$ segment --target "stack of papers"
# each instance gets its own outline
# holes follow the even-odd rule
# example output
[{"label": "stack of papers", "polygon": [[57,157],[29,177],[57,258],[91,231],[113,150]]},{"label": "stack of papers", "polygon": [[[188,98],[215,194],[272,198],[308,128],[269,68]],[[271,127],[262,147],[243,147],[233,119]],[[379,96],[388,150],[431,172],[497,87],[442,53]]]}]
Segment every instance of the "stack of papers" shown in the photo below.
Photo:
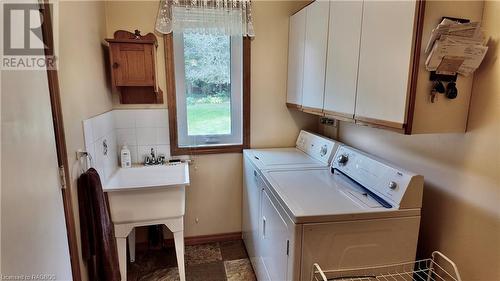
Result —
[{"label": "stack of papers", "polygon": [[488,48],[484,43],[483,35],[481,31],[479,22],[459,23],[445,18],[432,32],[425,51],[429,54],[425,64],[428,71],[435,71],[439,74],[455,75],[457,73],[467,76],[476,70],[483,60]]}]

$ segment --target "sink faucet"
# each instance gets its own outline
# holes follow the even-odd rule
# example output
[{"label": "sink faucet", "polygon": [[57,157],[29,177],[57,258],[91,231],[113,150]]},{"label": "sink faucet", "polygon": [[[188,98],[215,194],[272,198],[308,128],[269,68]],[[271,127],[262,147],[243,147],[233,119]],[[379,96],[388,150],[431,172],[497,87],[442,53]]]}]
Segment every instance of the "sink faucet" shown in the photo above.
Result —
[{"label": "sink faucet", "polygon": [[163,165],[165,162],[165,156],[161,155],[156,156],[155,153],[154,148],[151,148],[150,156],[146,156],[145,158],[144,165],[148,166],[151,165]]},{"label": "sink faucet", "polygon": [[151,153],[150,151],[151,158],[151,160],[154,164],[156,161],[155,153],[153,148],[151,148]]},{"label": "sink faucet", "polygon": [[145,158],[144,165],[155,165],[156,163],[156,159],[154,149],[155,148],[151,148],[150,156],[146,156]]}]

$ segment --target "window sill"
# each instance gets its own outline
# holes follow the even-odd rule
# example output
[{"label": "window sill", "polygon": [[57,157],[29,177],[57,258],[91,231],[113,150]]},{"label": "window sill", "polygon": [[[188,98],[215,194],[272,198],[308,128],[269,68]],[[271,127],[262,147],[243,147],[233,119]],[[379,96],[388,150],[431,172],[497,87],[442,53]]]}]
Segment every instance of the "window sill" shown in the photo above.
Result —
[{"label": "window sill", "polygon": [[171,146],[171,156],[190,155],[196,155],[211,154],[234,153],[242,153],[243,149],[249,148],[245,145],[226,145],[224,146],[218,146],[196,147],[192,147],[180,148]]}]

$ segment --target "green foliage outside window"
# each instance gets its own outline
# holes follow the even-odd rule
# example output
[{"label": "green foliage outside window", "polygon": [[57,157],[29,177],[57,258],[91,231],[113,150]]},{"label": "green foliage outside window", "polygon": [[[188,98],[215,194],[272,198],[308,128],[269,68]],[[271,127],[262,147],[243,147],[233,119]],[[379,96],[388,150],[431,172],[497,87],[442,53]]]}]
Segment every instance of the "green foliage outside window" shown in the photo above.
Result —
[{"label": "green foliage outside window", "polygon": [[184,50],[187,117],[188,135],[210,135],[231,134],[231,107],[230,103],[231,81],[231,44],[229,36],[222,36],[191,33],[184,33]]},{"label": "green foliage outside window", "polygon": [[184,40],[185,77],[186,85],[186,92],[189,104],[210,103],[219,104],[229,101],[230,91],[231,56],[230,47],[230,38],[227,36],[222,36],[193,33],[184,33]]}]

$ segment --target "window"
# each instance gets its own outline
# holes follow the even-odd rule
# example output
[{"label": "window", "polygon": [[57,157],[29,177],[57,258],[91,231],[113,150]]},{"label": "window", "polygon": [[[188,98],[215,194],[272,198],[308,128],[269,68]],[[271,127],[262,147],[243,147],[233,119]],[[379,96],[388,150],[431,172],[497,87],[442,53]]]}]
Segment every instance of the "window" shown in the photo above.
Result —
[{"label": "window", "polygon": [[191,153],[205,153],[236,152],[248,146],[249,86],[249,39],[244,39],[240,36],[204,34],[187,31],[166,36],[167,82],[175,85],[168,85],[169,107],[169,113],[171,132],[171,149],[172,155]]}]

